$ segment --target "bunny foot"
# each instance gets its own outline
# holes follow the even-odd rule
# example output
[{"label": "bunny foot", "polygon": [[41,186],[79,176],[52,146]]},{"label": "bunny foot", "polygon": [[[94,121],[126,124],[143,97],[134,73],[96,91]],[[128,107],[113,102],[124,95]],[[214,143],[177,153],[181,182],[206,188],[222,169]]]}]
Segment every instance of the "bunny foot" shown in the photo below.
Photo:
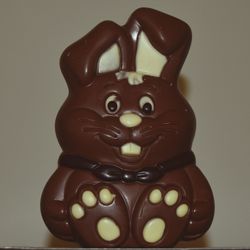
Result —
[{"label": "bunny foot", "polygon": [[179,188],[174,186],[154,186],[149,189],[142,195],[134,214],[133,218],[134,222],[133,232],[136,236],[142,246],[165,247],[174,245],[185,228],[187,224],[190,211],[190,207],[189,203],[185,198],[183,194]]},{"label": "bunny foot", "polygon": [[126,239],[128,232],[128,221],[127,210],[123,200],[119,193],[112,187],[106,186],[91,185],[82,187],[78,195],[77,199],[72,202],[69,209],[71,220],[73,227],[77,233],[80,240],[84,245],[88,245],[94,247],[113,247],[121,244]]}]

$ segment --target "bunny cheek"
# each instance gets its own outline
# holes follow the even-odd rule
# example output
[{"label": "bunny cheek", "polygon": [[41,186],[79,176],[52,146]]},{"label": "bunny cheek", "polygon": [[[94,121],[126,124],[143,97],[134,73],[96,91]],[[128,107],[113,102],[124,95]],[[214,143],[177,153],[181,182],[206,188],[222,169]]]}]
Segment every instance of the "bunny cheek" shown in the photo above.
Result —
[{"label": "bunny cheek", "polygon": [[179,127],[177,122],[177,126],[174,128],[165,128],[155,127],[157,136],[157,141],[151,144],[150,148],[149,148],[147,156],[145,158],[145,164],[151,166],[155,164],[155,163],[159,163],[170,159],[174,157],[190,150],[191,145],[193,136],[192,132],[194,128],[191,124],[184,124],[182,123]]},{"label": "bunny cheek", "polygon": [[116,138],[117,131],[115,132],[108,126],[105,123],[103,118],[96,112],[90,109],[86,108],[76,108],[72,111],[66,106],[58,115],[56,125],[56,130],[58,139],[63,151],[67,154],[81,156],[89,160],[100,162],[108,162],[108,159],[113,159],[114,157],[113,153],[108,145],[102,142],[99,135],[105,135],[110,138],[111,137]]}]

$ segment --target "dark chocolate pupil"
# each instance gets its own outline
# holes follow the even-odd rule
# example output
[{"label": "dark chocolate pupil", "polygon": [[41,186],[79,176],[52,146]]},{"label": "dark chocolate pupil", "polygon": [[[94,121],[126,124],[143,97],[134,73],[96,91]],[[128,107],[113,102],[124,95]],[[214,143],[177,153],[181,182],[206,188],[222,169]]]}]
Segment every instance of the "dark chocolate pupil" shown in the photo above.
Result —
[{"label": "dark chocolate pupil", "polygon": [[145,103],[142,108],[143,113],[148,115],[149,114],[153,113],[152,112],[152,105],[149,103]]},{"label": "dark chocolate pupil", "polygon": [[107,106],[109,111],[112,112],[112,113],[117,111],[118,107],[117,103],[114,101],[110,101]]}]

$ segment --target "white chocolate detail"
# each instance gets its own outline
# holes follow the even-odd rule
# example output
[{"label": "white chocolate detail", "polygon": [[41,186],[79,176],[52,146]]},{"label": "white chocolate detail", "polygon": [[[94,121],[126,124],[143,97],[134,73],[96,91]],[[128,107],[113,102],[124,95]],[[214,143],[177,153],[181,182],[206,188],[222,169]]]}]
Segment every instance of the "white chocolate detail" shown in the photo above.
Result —
[{"label": "white chocolate detail", "polygon": [[91,191],[86,190],[88,191],[84,191],[82,195],[82,202],[88,207],[92,207],[96,205],[97,200],[93,192]]},{"label": "white chocolate detail", "polygon": [[131,143],[127,143],[122,146],[121,147],[121,153],[122,155],[133,156],[140,155],[141,151],[141,147],[138,145],[134,143],[130,142]]},{"label": "white chocolate detail", "polygon": [[85,213],[83,208],[78,203],[74,203],[76,204],[73,204],[71,208],[71,212],[72,216],[76,219],[81,219],[83,217]]},{"label": "white chocolate detail", "polygon": [[99,235],[103,240],[108,241],[112,241],[116,239],[120,236],[120,230],[117,224],[111,219],[107,217],[104,217],[100,219],[97,224],[97,230]]},{"label": "white chocolate detail", "polygon": [[117,80],[128,79],[128,83],[131,85],[138,85],[142,83],[143,83],[143,74],[138,72],[132,72],[120,71],[115,74],[117,79]]},{"label": "white chocolate detail", "polygon": [[116,196],[112,193],[111,193],[109,189],[105,188],[103,188],[99,193],[99,197],[101,202],[106,205],[108,205],[112,203],[115,197]]},{"label": "white chocolate detail", "polygon": [[162,194],[160,190],[159,189],[156,189],[152,190],[149,196],[149,201],[154,204],[160,203],[162,200]]},{"label": "white chocolate detail", "polygon": [[160,240],[163,236],[165,229],[166,225],[162,218],[154,218],[152,219],[150,219],[145,225],[143,231],[143,237],[146,242],[151,243],[155,243]]},{"label": "white chocolate detail", "polygon": [[125,113],[121,115],[119,119],[121,124],[126,127],[130,128],[138,126],[142,121],[142,119],[139,115],[129,112],[130,113]]},{"label": "white chocolate detail", "polygon": [[176,204],[177,200],[178,200],[178,196],[179,196],[177,191],[175,190],[171,190],[168,192],[167,193],[164,198],[165,203],[169,206],[174,206],[172,205]]},{"label": "white chocolate detail", "polygon": [[120,50],[117,44],[114,44],[102,54],[99,59],[97,69],[98,67],[98,73],[104,73],[112,71],[119,69],[120,65]]},{"label": "white chocolate detail", "polygon": [[167,58],[154,48],[150,42],[148,38],[144,32],[141,32],[138,39],[138,44],[136,58],[136,70],[137,72],[141,72],[147,75],[149,75],[159,77],[164,66],[167,62]]},{"label": "white chocolate detail", "polygon": [[182,204],[179,206],[178,207],[176,211],[176,215],[181,218],[182,217],[186,216],[187,212],[188,214],[189,208],[187,204]]}]

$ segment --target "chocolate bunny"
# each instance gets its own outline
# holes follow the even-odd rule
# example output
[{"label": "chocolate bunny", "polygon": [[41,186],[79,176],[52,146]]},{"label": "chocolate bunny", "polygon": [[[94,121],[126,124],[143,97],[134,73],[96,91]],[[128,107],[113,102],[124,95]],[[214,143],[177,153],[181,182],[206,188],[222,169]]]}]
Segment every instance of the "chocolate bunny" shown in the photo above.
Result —
[{"label": "chocolate bunny", "polygon": [[56,122],[56,133],[63,152],[59,159],[59,166],[46,185],[41,198],[41,210],[44,221],[51,232],[59,238],[78,241],[82,246],[97,247],[172,247],[177,241],[194,239],[204,234],[212,222],[214,211],[214,203],[212,191],[206,179],[196,165],[194,154],[190,151],[195,131],[195,117],[191,107],[177,89],[177,80],[191,43],[191,30],[187,24],[176,18],[152,9],[142,8],[135,11],[124,26],[120,26],[110,21],[103,22],[98,25],[84,37],[70,46],[63,52],[60,63],[61,69],[69,88],[69,94],[58,114]]}]

